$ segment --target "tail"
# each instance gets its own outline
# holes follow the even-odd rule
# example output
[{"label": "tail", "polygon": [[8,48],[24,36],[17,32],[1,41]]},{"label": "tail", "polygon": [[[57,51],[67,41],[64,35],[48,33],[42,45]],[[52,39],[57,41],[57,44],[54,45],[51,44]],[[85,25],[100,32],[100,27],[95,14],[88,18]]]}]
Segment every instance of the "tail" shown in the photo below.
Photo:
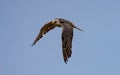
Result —
[{"label": "tail", "polygon": [[73,26],[74,28],[79,30],[82,31],[83,31],[83,30],[75,26]]}]

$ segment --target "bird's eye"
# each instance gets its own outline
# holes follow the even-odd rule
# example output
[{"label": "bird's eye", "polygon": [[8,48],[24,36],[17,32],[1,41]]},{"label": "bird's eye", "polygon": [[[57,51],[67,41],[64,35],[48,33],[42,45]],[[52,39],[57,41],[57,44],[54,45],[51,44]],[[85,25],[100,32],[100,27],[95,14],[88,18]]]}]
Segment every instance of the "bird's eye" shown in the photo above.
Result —
[{"label": "bird's eye", "polygon": [[60,23],[65,23],[62,21],[60,21]]}]

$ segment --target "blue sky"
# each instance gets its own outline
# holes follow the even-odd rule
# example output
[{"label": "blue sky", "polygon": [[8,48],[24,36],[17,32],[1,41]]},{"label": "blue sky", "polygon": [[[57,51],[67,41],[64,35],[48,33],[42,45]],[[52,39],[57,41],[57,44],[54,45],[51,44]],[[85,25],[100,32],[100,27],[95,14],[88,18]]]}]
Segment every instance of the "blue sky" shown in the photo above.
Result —
[{"label": "blue sky", "polygon": [[[0,75],[120,75],[120,1],[118,0],[0,0],[0,41],[1,39],[0,46]],[[85,31],[81,32],[77,30],[74,30],[73,46],[72,51],[73,51],[72,56],[69,60],[67,65],[64,63],[62,54],[61,41],[61,28],[57,28],[51,31],[40,40],[36,45],[32,47],[30,46],[39,32],[40,29],[45,23],[58,17],[67,19],[71,21],[78,27],[79,27]]]}]

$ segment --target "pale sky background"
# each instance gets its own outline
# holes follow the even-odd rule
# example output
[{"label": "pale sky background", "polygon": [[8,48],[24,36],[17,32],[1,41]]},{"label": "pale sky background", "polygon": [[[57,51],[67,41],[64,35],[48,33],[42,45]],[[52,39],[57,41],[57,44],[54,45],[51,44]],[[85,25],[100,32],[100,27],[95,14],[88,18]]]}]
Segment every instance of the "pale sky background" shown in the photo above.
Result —
[{"label": "pale sky background", "polygon": [[[0,75],[120,75],[120,0],[0,0]],[[32,47],[30,46],[33,42],[35,38],[38,34],[41,27],[47,22],[59,17],[67,19],[71,21],[78,27],[79,27],[85,31],[81,32],[77,30],[74,30],[73,46],[72,51],[73,51],[72,56],[69,60],[67,64],[64,63],[62,54],[61,41],[61,28],[57,28],[51,31],[44,36],[40,41],[36,43],[36,45]]]}]

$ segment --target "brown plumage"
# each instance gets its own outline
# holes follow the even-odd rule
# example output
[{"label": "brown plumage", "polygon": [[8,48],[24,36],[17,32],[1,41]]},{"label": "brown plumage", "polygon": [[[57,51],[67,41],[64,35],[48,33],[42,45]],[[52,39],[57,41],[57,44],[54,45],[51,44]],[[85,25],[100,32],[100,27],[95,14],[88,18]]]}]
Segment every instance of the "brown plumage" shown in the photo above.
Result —
[{"label": "brown plumage", "polygon": [[35,45],[36,42],[41,38],[42,38],[44,34],[45,34],[49,31],[56,27],[62,27],[63,31],[62,29],[62,45],[63,57],[66,64],[67,62],[69,57],[71,57],[72,51],[72,46],[73,32],[73,28],[75,28],[81,31],[84,31],[74,25],[73,23],[65,19],[59,18],[57,18],[45,24],[41,29],[38,35],[34,41],[32,45],[32,46]]}]

